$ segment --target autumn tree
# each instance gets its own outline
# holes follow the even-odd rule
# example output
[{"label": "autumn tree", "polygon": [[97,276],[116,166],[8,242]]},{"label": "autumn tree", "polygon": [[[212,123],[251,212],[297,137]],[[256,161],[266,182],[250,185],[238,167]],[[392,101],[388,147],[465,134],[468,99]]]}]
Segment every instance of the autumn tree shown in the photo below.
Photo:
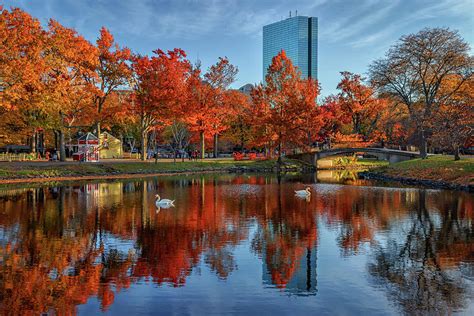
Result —
[{"label": "autumn tree", "polygon": [[[468,146],[468,142],[474,138],[474,78],[471,77],[453,95],[449,102],[443,103],[439,106],[439,109],[433,117],[431,128],[433,132],[432,139],[435,145],[441,148],[451,150],[454,154],[454,160],[460,160],[460,148],[464,146]],[[446,89],[453,90],[453,86],[457,86],[462,78],[455,76],[451,76],[443,82],[442,90]]]},{"label": "autumn tree", "polygon": [[342,126],[350,123],[350,118],[346,116],[342,115],[342,111],[340,109],[340,105],[338,99],[336,95],[329,95],[323,99],[320,109],[320,115],[322,119],[322,125],[319,131],[319,135],[321,140],[325,141],[330,148],[331,146],[331,142],[342,129]]},{"label": "autumn tree", "polygon": [[10,111],[16,111],[26,124],[33,128],[32,150],[35,151],[35,144],[36,128],[41,127],[53,130],[59,138],[60,148],[60,159],[65,160],[64,143],[64,127],[77,118],[83,108],[90,103],[90,99],[96,88],[84,80],[84,76],[94,78],[95,74],[94,70],[97,55],[94,47],[87,41],[73,30],[66,28],[54,20],[50,20],[47,29],[43,29],[38,21],[19,9],[13,9],[12,11],[2,10],[0,32],[3,43],[0,60],[1,68],[0,73],[6,102],[1,105],[8,105]]},{"label": "autumn tree", "polygon": [[133,92],[132,90],[117,90],[108,97],[106,110],[110,122],[109,127],[111,132],[115,135],[119,135],[123,142],[128,145],[129,149],[133,152],[140,139],[140,122],[139,118],[134,111]]},{"label": "autumn tree", "polygon": [[164,124],[170,124],[175,113],[179,112],[179,107],[185,100],[187,87],[186,82],[189,72],[190,67],[189,62],[185,59],[186,55],[184,51],[180,49],[175,49],[166,53],[160,50],[153,51],[156,55],[152,57],[144,56],[138,56],[134,57],[132,66],[134,75],[133,84],[133,112],[139,117],[141,138],[142,160],[146,160],[147,156],[147,145],[148,135],[151,129],[159,123]]},{"label": "autumn tree", "polygon": [[225,96],[225,91],[234,80],[237,73],[237,68],[230,63],[227,58],[219,58],[218,62],[210,67],[206,73],[202,74],[199,64],[193,68],[191,75],[188,81],[188,100],[184,111],[186,114],[186,122],[189,126],[191,131],[199,134],[200,144],[201,158],[205,158],[205,137],[214,137],[214,142],[215,156],[217,156],[217,139],[218,135],[228,128],[229,117],[233,114],[233,110],[229,105]]},{"label": "autumn tree", "polygon": [[229,128],[226,132],[227,137],[232,141],[239,146],[240,150],[244,150],[245,146],[249,143],[253,141],[252,118],[252,107],[250,97],[237,90],[229,90],[226,94],[227,102],[231,108],[233,108],[235,112],[230,121]]},{"label": "autumn tree", "polygon": [[338,104],[335,109],[341,111],[338,118],[342,119],[346,118],[350,120],[351,133],[362,136],[362,140],[368,140],[374,137],[376,133],[377,123],[385,109],[386,105],[385,100],[378,98],[374,89],[363,82],[365,80],[360,75],[346,72],[341,72],[342,78],[337,87],[340,91],[337,97]]},{"label": "autumn tree", "polygon": [[100,31],[100,35],[96,42],[99,53],[98,58],[98,62],[96,70],[96,75],[91,77],[86,77],[88,81],[98,87],[98,93],[94,94],[93,101],[97,112],[96,123],[97,135],[100,136],[101,130],[101,116],[107,100],[110,94],[123,86],[128,85],[131,74],[129,63],[131,57],[131,53],[129,49],[125,47],[121,48],[115,41],[114,36],[103,26]]},{"label": "autumn tree", "polygon": [[[46,34],[39,21],[21,9],[15,8],[9,10],[4,8],[0,5],[0,49],[0,89],[2,96],[0,106],[4,112],[8,112],[8,117],[16,119],[11,122],[9,132],[18,132],[27,127],[31,129],[29,134],[35,137],[37,127],[41,126],[44,115],[42,104],[42,97],[44,88],[42,77],[46,67],[42,54],[45,46]],[[32,141],[32,145],[37,142]]]},{"label": "autumn tree", "polygon": [[189,129],[185,123],[181,120],[174,119],[169,126],[167,126],[164,132],[164,136],[168,143],[173,150],[174,163],[176,161],[178,151],[181,155],[182,161],[184,161],[184,151],[188,146],[191,139]]},{"label": "autumn tree", "polygon": [[410,121],[408,112],[406,108],[399,106],[398,101],[390,98],[385,98],[386,106],[382,108],[380,113],[378,115],[375,132],[374,139],[378,138],[389,144],[398,145],[399,149],[403,146],[407,146],[410,136],[415,134],[414,132],[415,128],[411,121]]},{"label": "autumn tree", "polygon": [[316,135],[319,117],[316,105],[316,100],[319,90],[317,82],[313,79],[302,79],[301,74],[292,64],[284,51],[282,51],[272,59],[272,63],[269,67],[265,85],[260,85],[253,91],[252,96],[254,108],[254,123],[264,129],[264,136],[267,142],[271,142],[276,145],[278,152],[278,161],[281,165],[282,151],[289,146],[298,147],[302,147],[309,146],[308,139],[308,135]]},{"label": "autumn tree", "polygon": [[[429,126],[430,119],[438,113],[442,104],[450,104],[457,91],[461,88],[472,75],[472,58],[469,54],[470,48],[468,43],[462,39],[458,32],[445,28],[426,28],[417,33],[404,36],[387,52],[385,57],[374,62],[370,67],[370,76],[373,83],[383,92],[398,100],[400,104],[408,108],[411,120],[416,125],[419,136],[420,153],[423,158],[427,158],[427,139],[431,130]],[[459,78],[456,84],[447,89],[441,89],[446,79],[454,75]]]},{"label": "autumn tree", "polygon": [[89,100],[96,92],[96,87],[83,78],[93,78],[95,75],[95,69],[97,57],[97,52],[96,48],[73,30],[63,26],[56,21],[50,19],[47,37],[47,44],[43,52],[44,58],[47,65],[47,70],[43,77],[45,87],[44,102],[45,111],[48,115],[48,127],[52,129],[57,135],[59,140],[60,160],[65,162],[65,128],[70,127],[77,120],[81,119],[84,121],[88,120],[91,109]]},{"label": "autumn tree", "polygon": [[235,109],[231,106],[235,104],[231,100],[226,93],[226,89],[233,83],[238,72],[238,68],[230,63],[227,57],[219,57],[218,62],[210,67],[208,71],[204,76],[205,80],[215,89],[214,98],[215,98],[211,104],[211,109],[209,118],[212,122],[212,132],[214,140],[214,158],[217,158],[218,154],[218,136],[229,127],[229,118],[235,113]]}]

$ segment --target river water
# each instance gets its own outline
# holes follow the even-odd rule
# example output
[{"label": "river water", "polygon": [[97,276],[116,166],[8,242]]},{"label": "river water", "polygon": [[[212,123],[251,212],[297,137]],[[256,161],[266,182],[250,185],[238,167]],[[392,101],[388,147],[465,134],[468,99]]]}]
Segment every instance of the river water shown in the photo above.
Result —
[{"label": "river water", "polygon": [[[98,314],[107,313],[121,315],[148,314],[282,314],[444,314],[451,313],[474,314],[474,196],[468,193],[414,188],[390,187],[341,175],[315,175],[277,177],[273,175],[218,175],[208,174],[97,182],[82,182],[34,186],[0,187],[0,314]],[[176,200],[173,208],[156,208],[155,193]],[[312,187],[311,199],[301,199],[294,196],[293,190]]]}]

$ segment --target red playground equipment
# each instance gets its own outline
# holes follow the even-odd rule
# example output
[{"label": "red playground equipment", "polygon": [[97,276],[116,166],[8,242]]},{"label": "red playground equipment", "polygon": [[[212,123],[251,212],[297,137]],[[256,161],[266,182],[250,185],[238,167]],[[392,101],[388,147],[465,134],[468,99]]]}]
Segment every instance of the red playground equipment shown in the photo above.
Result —
[{"label": "red playground equipment", "polygon": [[96,136],[89,132],[78,139],[78,152],[73,154],[73,160],[77,161],[94,162],[99,161],[99,140]]}]

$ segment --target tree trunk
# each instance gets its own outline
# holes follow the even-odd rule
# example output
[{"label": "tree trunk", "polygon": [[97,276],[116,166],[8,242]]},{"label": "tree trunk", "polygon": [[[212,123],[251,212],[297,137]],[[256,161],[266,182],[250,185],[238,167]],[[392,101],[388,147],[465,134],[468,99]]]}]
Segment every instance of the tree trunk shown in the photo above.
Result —
[{"label": "tree trunk", "polygon": [[214,158],[218,158],[218,135],[217,132],[214,136]]},{"label": "tree trunk", "polygon": [[58,132],[56,131],[54,131],[54,149],[57,150],[58,146]]},{"label": "tree trunk", "polygon": [[42,156],[46,155],[45,154],[44,137],[44,132],[42,132],[38,134],[38,148],[39,146],[38,150],[41,149],[40,151]]},{"label": "tree trunk", "polygon": [[201,159],[204,159],[205,157],[205,145],[204,132],[200,132],[200,139],[201,155]]},{"label": "tree trunk", "polygon": [[37,133],[35,129],[33,132],[33,134],[31,140],[31,151],[32,153],[36,153],[37,149]]},{"label": "tree trunk", "polygon": [[59,160],[62,161],[66,161],[65,144],[64,136],[64,132],[61,130],[58,131],[59,141]]},{"label": "tree trunk", "polygon": [[142,161],[146,161],[147,159],[147,141],[148,141],[147,137],[147,133],[146,131],[142,131],[141,136],[141,159]]},{"label": "tree trunk", "polygon": [[153,133],[153,138],[154,150],[154,154],[155,164],[157,164],[158,160],[158,147],[156,139],[156,135],[154,134]]},{"label": "tree trunk", "polygon": [[100,139],[101,129],[101,125],[99,121],[96,126],[97,131],[97,135],[96,135],[99,139],[99,147],[100,145]]},{"label": "tree trunk", "polygon": [[459,147],[460,146],[456,145],[454,147],[454,160],[456,161],[460,160],[460,152]]},{"label": "tree trunk", "polygon": [[427,143],[425,135],[425,131],[422,129],[420,132],[420,142],[419,146],[420,150],[420,155],[422,159],[426,159],[427,157]]},{"label": "tree trunk", "polygon": [[281,168],[282,162],[282,155],[281,151],[282,145],[281,147],[281,142],[279,142],[278,147],[278,151],[277,168],[277,172],[279,173]]}]

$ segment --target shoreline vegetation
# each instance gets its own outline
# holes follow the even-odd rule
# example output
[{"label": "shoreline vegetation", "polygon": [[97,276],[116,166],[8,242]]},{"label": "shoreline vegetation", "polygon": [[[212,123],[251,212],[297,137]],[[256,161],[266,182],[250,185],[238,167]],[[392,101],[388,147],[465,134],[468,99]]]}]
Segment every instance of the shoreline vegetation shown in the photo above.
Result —
[{"label": "shoreline vegetation", "polygon": [[465,157],[456,161],[452,159],[452,156],[438,155],[434,155],[426,159],[415,159],[402,162],[381,167],[368,171],[360,173],[361,178],[388,181],[395,181],[403,184],[414,185],[420,185],[426,187],[433,188],[457,190],[462,190],[470,192],[474,192],[474,158]]},{"label": "shoreline vegetation", "polygon": [[[152,176],[176,174],[217,172],[228,173],[258,172],[267,173],[277,172],[277,160],[248,161],[235,161],[227,159],[211,159],[200,161],[177,161],[176,163],[168,161],[149,162],[135,161],[112,161],[93,163],[55,162],[28,162],[0,163],[0,184],[25,182],[52,181],[59,181],[76,180],[125,178],[145,176]],[[297,161],[291,160],[284,160],[283,164],[280,168],[282,172],[302,172],[310,169],[309,166]]]},{"label": "shoreline vegetation", "polygon": [[[224,173],[276,173],[278,169],[277,160],[253,161],[235,161],[228,159],[208,159],[210,160],[177,162],[165,161],[152,162],[130,161],[107,161],[96,163],[50,162],[26,162],[0,163],[0,184],[52,181],[91,180],[129,178],[178,174],[219,172]],[[427,159],[415,159],[390,165],[385,161],[380,161],[369,159],[359,159],[348,163],[336,158],[329,160],[326,169],[345,170],[360,170],[360,178],[385,181],[443,189],[463,190],[474,193],[474,158],[464,158],[455,162],[450,156],[435,155]],[[280,172],[307,172],[312,171],[310,166],[295,160],[284,159]]]}]

